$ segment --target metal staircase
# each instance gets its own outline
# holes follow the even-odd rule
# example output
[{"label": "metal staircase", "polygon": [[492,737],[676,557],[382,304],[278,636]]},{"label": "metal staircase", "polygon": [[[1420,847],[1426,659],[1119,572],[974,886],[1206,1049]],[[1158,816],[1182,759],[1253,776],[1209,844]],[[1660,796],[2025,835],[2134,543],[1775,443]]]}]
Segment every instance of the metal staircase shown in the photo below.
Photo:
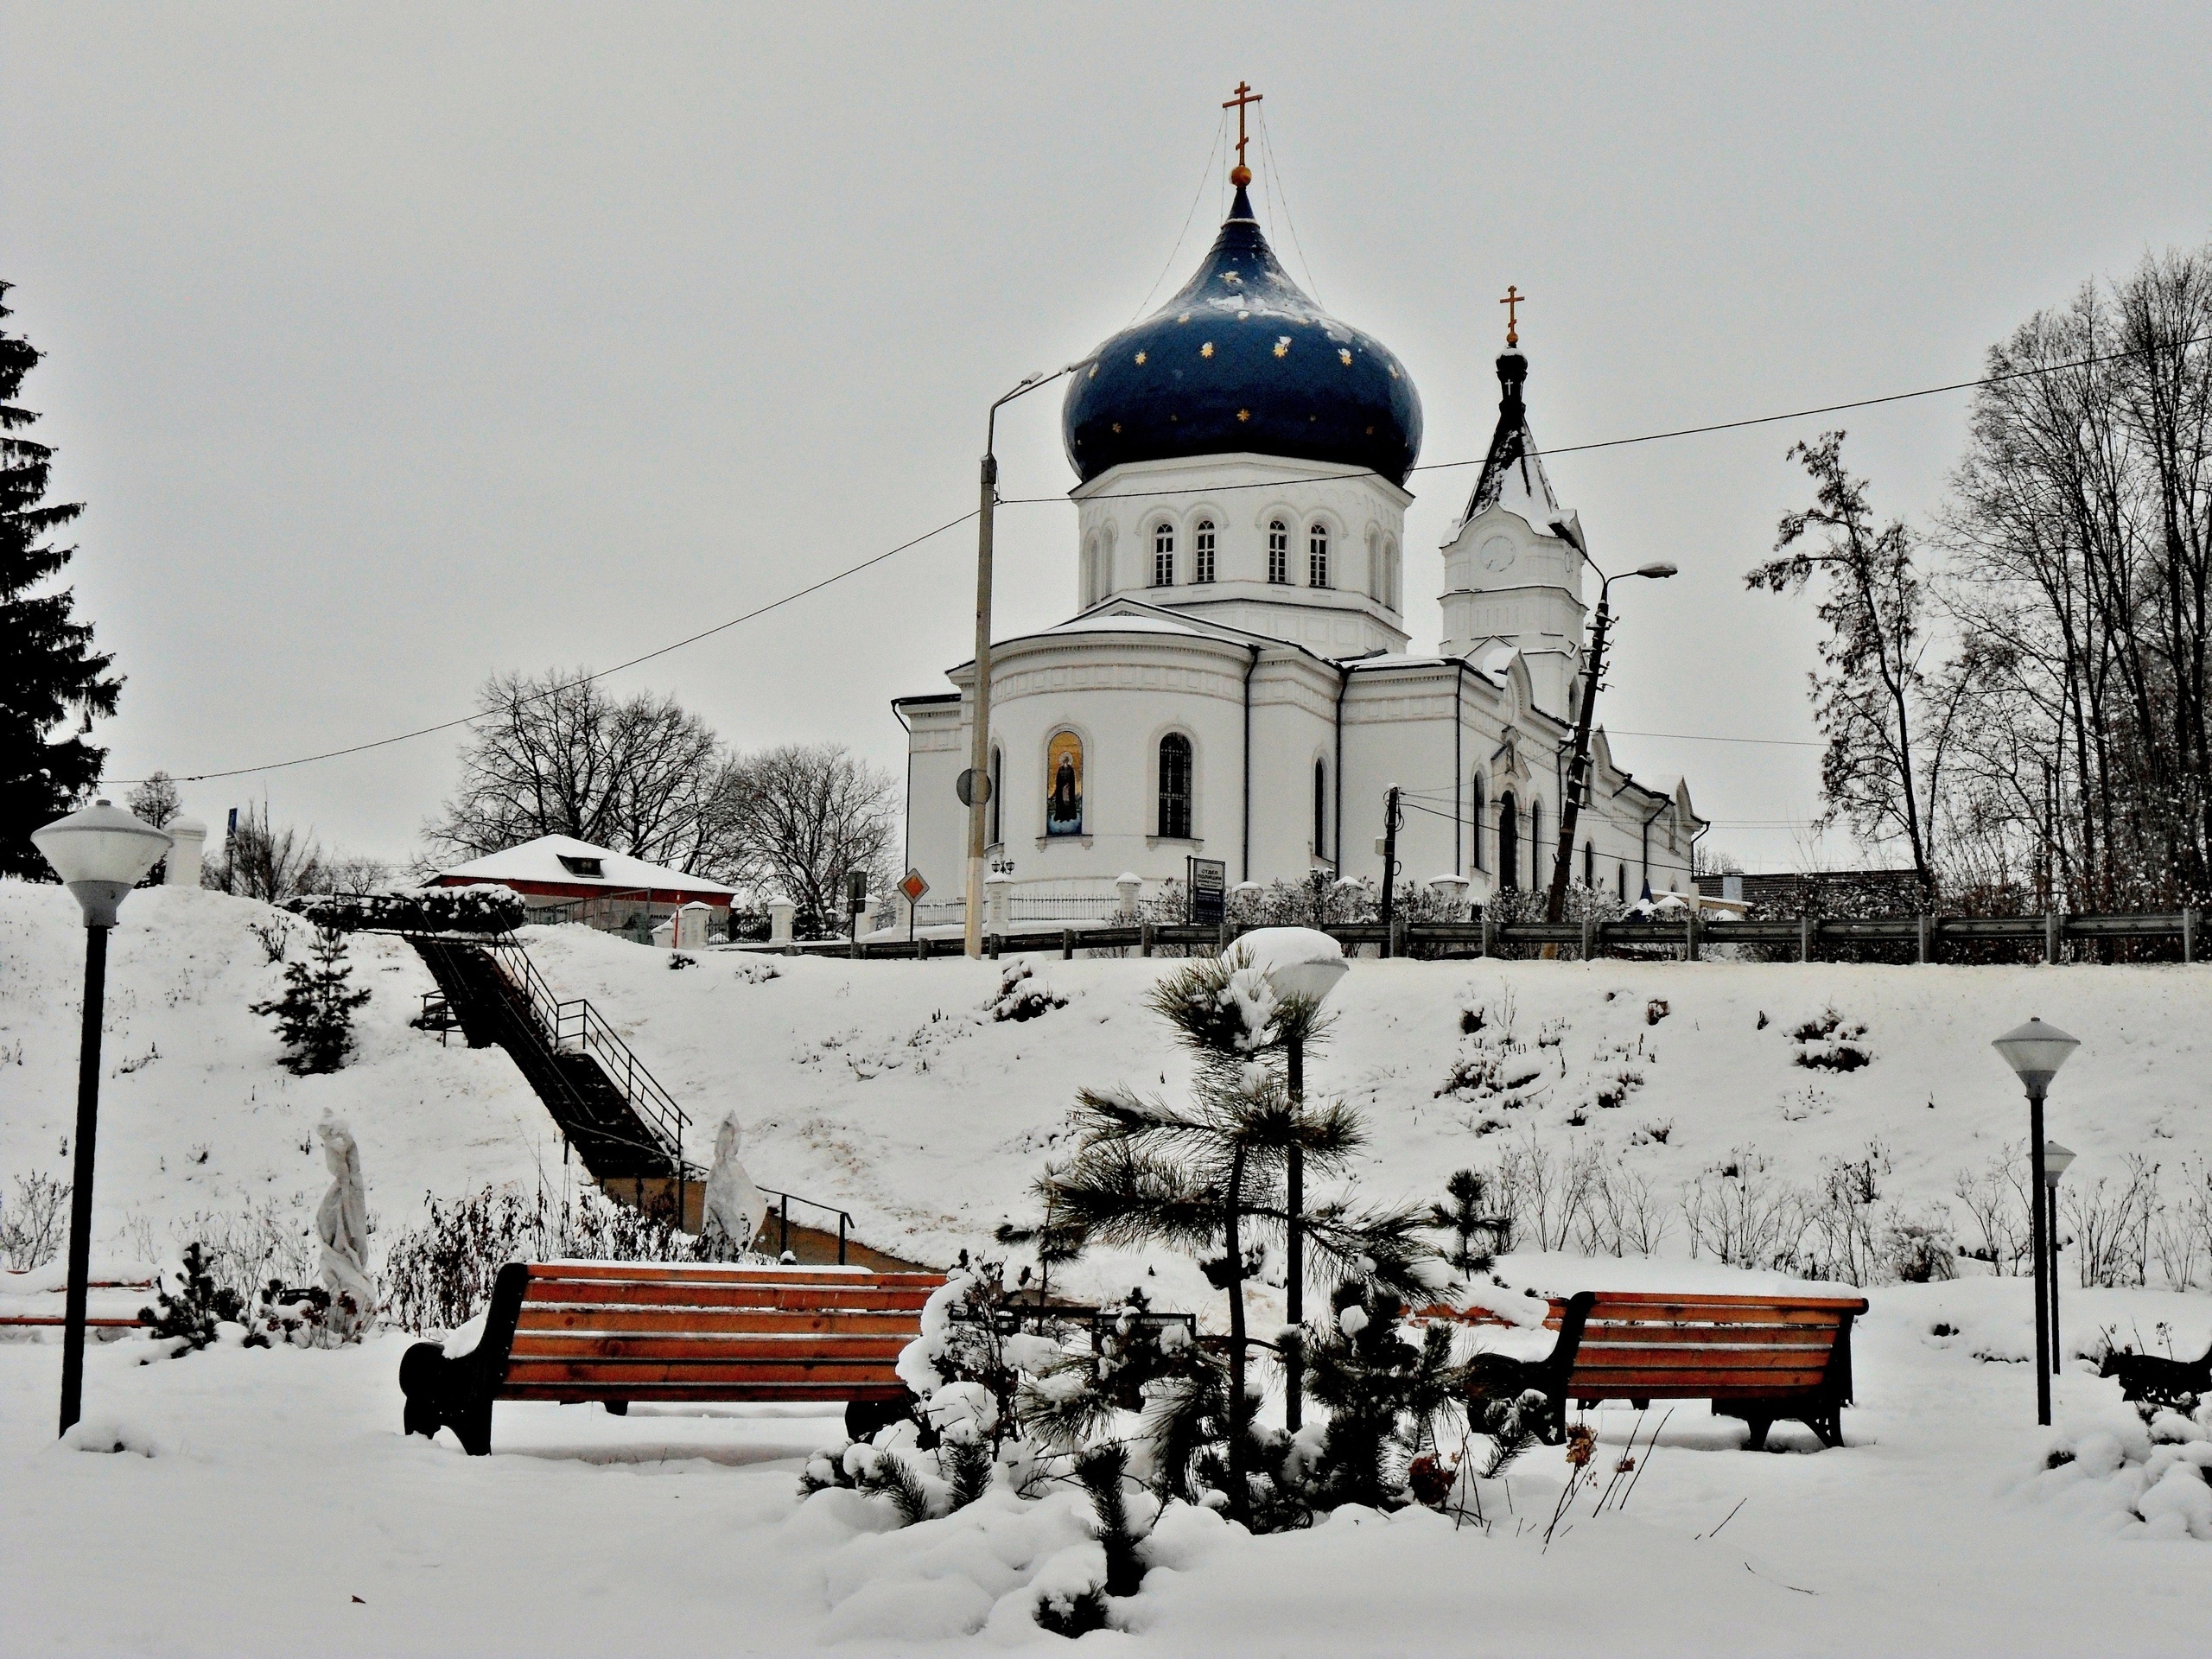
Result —
[{"label": "metal staircase", "polygon": [[425,1024],[432,1030],[457,1024],[472,1047],[499,1046],[510,1054],[593,1178],[600,1183],[673,1183],[677,1216],[683,1215],[689,1188],[704,1177],[681,1155],[689,1116],[587,999],[557,997],[512,935],[480,940],[410,932],[407,936],[440,986],[441,1003],[426,1002]]}]

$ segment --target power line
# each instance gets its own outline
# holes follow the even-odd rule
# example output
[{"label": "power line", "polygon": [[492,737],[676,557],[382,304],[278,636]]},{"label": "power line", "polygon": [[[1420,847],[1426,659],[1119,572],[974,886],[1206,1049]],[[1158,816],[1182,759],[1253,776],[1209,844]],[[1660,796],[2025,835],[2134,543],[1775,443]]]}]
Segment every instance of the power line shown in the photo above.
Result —
[{"label": "power line", "polygon": [[[534,694],[515,706],[524,706],[598,681],[673,652],[788,605],[879,564],[977,517],[977,510],[972,510],[916,537],[748,612],[610,667]],[[266,765],[182,775],[174,780],[181,783],[215,780],[272,772],[363,753],[473,724],[490,716],[482,711],[388,737]],[[143,779],[105,779],[111,785],[147,781]]]},{"label": "power line", "polygon": [[[2042,365],[1906,391],[1773,414],[1532,451],[1535,458],[1548,458],[1728,431],[1914,400],[2107,363],[2142,354],[2147,348],[2129,348],[2057,364]],[[1085,499],[1152,499],[1179,495],[1214,495],[1253,489],[1275,489],[1306,482],[1330,482],[1363,474],[1338,473],[1204,488],[1124,492],[1089,497]],[[1415,465],[1408,474],[1459,469],[1483,464],[1483,457]],[[1006,499],[1001,505],[1061,504],[1072,498],[1063,496]],[[2185,349],[2212,335],[2177,341],[2173,349]],[[1364,475],[1381,476],[1364,468]]]},{"label": "power line", "polygon": [[[1935,396],[2108,362],[2139,354],[2137,350],[2122,350],[2054,365],[2038,365],[1929,388],[1789,412],[1568,446],[1540,453],[1555,456],[1731,430]],[[550,688],[527,701],[542,700],[649,662],[774,611],[877,565],[976,517],[972,510],[908,541],[747,613],[563,686]],[[364,753],[474,724],[486,716],[479,712],[377,740],[268,764],[181,775],[177,782],[212,781],[273,772]],[[1294,483],[1332,481],[1343,474],[1199,490],[1128,492],[1089,499],[1103,499],[1221,493],[1258,488],[1278,488]],[[1700,741],[1820,746],[1798,741],[1707,738],[1695,734],[1622,733],[1625,735],[1671,736]],[[1071,499],[1064,496],[1001,499],[1000,505],[1057,505]],[[1478,459],[1421,465],[1413,471],[1449,470],[1480,464]],[[109,786],[142,782],[145,779],[107,779]],[[2194,338],[2176,343],[2177,350],[2200,342]]]}]

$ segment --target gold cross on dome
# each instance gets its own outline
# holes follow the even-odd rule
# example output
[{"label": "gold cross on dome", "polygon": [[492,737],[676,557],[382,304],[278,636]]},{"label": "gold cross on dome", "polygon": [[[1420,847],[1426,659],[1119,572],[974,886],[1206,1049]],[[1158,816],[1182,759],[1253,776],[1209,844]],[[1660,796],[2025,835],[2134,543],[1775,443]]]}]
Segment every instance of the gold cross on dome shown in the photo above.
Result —
[{"label": "gold cross on dome", "polygon": [[1248,142],[1246,125],[1246,106],[1262,101],[1262,95],[1253,92],[1246,82],[1241,80],[1231,99],[1224,102],[1223,108],[1236,108],[1240,130],[1236,143],[1238,168],[1246,166],[1246,148]]},{"label": "gold cross on dome", "polygon": [[1509,326],[1506,343],[1509,347],[1517,346],[1517,305],[1525,302],[1529,296],[1520,295],[1516,285],[1510,284],[1507,295],[1497,302],[1509,306]]}]

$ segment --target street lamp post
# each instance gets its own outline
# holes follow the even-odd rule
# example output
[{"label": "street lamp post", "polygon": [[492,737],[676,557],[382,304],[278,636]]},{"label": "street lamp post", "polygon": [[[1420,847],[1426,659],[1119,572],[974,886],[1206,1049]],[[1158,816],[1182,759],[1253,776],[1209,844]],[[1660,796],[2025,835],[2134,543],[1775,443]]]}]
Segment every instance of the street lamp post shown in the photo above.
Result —
[{"label": "street lamp post", "polygon": [[974,693],[970,766],[958,779],[958,797],[969,812],[968,849],[964,880],[965,953],[970,959],[982,957],[982,907],[987,838],[987,805],[992,788],[989,734],[994,543],[997,474],[995,445],[995,416],[1000,407],[1070,372],[1074,364],[1053,372],[1031,374],[990,404],[987,420],[987,442],[980,468]]},{"label": "street lamp post", "polygon": [[2050,1255],[2050,1371],[2056,1376],[2063,1369],[2063,1346],[2059,1332],[2059,1257],[2061,1246],[2058,1236],[2058,1190],[2063,1173],[2077,1154],[2056,1141],[2046,1141],[2044,1150],[2044,1190],[2047,1199],[2047,1231]]},{"label": "street lamp post", "polygon": [[[1313,1015],[1348,970],[1338,947],[1327,935],[1320,935],[1338,955],[1318,955],[1305,960],[1282,960],[1266,969],[1266,977],[1279,999],[1302,1003],[1302,1013],[1292,1023],[1287,1047],[1287,1089],[1294,1116],[1303,1116],[1305,1038]],[[1294,1141],[1287,1152],[1286,1174],[1287,1319],[1292,1325],[1302,1323],[1303,1302],[1303,1148]],[[1294,1432],[1302,1422],[1302,1365],[1294,1358],[1285,1367],[1286,1388],[1285,1422]]]},{"label": "street lamp post", "polygon": [[2020,1077],[2030,1102],[2031,1248],[2035,1278],[2038,1425],[2049,1426],[2051,1421],[2052,1319],[2053,1276],[2045,1211],[2047,1182],[2044,1103],[2049,1085],[2077,1045],[2079,1040],[2037,1018],[1995,1039],[1993,1044]]},{"label": "street lamp post", "polygon": [[[1568,777],[1560,817],[1560,841],[1547,899],[1546,920],[1555,925],[1563,918],[1566,889],[1572,872],[1573,842],[1578,826],[1580,804],[1586,790],[1595,698],[1604,666],[1605,652],[1611,625],[1610,578],[1590,559],[1577,528],[1562,518],[1550,526],[1601,579],[1600,597],[1592,626],[1590,659],[1585,674]],[[1626,575],[1648,579],[1667,579],[1677,574],[1677,567],[1669,562],[1651,562]]]},{"label": "street lamp post", "polygon": [[79,1420],[87,1306],[101,1037],[108,931],[117,925],[118,906],[130,890],[175,845],[173,837],[104,799],[34,831],[31,841],[81,906],[87,933],[59,1429],[64,1434]]}]

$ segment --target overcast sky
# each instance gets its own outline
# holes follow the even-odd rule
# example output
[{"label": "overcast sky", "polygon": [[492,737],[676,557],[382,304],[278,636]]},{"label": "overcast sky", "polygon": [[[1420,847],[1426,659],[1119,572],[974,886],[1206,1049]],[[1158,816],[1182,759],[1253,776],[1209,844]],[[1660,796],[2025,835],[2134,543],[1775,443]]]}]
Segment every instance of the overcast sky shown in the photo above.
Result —
[{"label": "overcast sky", "polygon": [[[85,500],[75,587],[129,683],[103,734],[115,778],[254,767],[455,717],[492,671],[618,663],[788,593],[971,508],[985,405],[1028,371],[1077,358],[1189,274],[1221,213],[1220,102],[1242,77],[1265,94],[1262,216],[1287,265],[1331,310],[1392,346],[1423,395],[1426,464],[1478,458],[1495,418],[1503,289],[1519,284],[1537,436],[1557,447],[1897,391],[1974,376],[1989,344],[2084,282],[2212,234],[2211,7],[1245,7],[125,6],[0,4],[0,264],[20,330],[48,356],[27,385],[64,499]],[[1599,717],[1614,730],[1808,741],[1810,606],[1744,591],[1802,480],[1783,452],[1823,421],[1558,457],[1552,475],[1607,567],[1671,558],[1682,576],[1618,590],[1618,656]],[[797,604],[619,677],[615,688],[671,690],[740,747],[830,738],[902,767],[893,696],[935,690],[968,650],[975,537],[966,526]],[[453,779],[455,735],[445,733],[348,759],[185,786],[188,807],[213,820],[249,798],[347,848],[404,857]],[[1756,868],[1791,866],[1815,802],[1816,749],[1618,736],[1615,754],[1646,775],[1685,772],[1718,846]],[[1957,394],[1839,416],[1879,509],[1925,520],[1960,451],[1967,399]],[[1074,510],[1058,500],[1001,515],[1000,632],[1052,623],[1075,607]],[[1417,650],[1438,637],[1439,543],[1474,479],[1467,467],[1416,474],[1404,574]],[[1063,497],[1057,394],[1039,394],[1001,422],[1003,493]]]}]

